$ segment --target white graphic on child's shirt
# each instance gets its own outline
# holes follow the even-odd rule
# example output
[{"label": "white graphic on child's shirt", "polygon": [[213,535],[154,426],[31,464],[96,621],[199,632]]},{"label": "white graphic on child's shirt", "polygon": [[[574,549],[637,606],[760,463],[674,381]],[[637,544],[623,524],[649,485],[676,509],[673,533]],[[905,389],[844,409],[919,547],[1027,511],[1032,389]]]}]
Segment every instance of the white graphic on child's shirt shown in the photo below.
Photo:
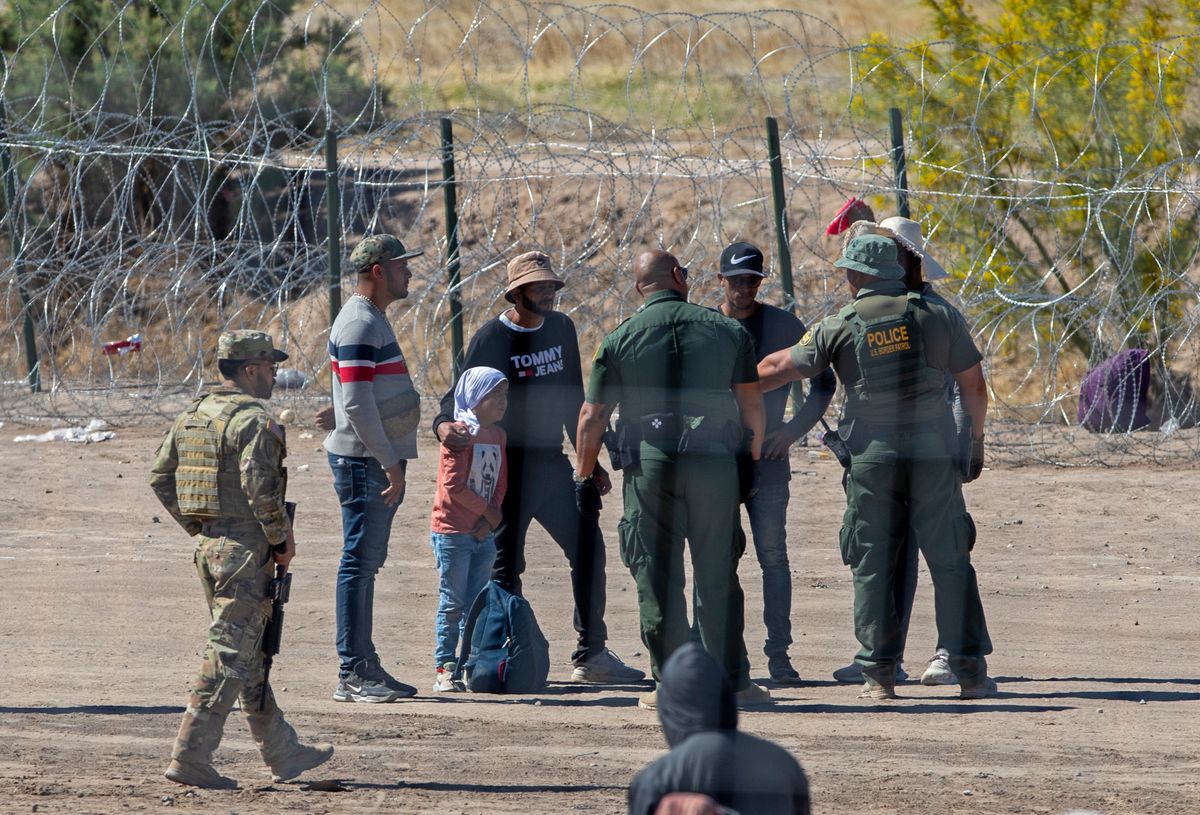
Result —
[{"label": "white graphic on child's shirt", "polygon": [[500,467],[501,455],[501,447],[497,444],[475,443],[474,452],[468,483],[469,488],[489,503],[496,490]]}]

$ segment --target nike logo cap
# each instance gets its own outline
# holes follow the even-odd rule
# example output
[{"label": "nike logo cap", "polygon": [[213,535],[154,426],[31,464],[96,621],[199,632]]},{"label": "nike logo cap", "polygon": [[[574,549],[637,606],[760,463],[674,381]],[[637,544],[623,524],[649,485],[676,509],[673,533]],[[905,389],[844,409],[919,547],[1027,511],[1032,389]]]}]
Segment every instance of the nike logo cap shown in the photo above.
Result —
[{"label": "nike logo cap", "polygon": [[761,278],[765,276],[763,269],[763,254],[757,247],[745,242],[737,242],[726,247],[722,253],[720,263],[720,273],[725,277],[740,275],[754,275]]}]

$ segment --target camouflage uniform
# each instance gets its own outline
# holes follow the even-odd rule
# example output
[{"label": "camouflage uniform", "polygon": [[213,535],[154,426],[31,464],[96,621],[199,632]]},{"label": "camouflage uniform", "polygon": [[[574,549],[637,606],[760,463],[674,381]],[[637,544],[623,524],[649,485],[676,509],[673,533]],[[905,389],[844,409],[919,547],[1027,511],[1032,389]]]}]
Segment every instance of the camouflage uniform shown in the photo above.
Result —
[{"label": "camouflage uniform", "polygon": [[[172,754],[172,769],[181,764],[190,782],[205,786],[228,786],[234,783],[217,775],[210,762],[235,699],[239,701],[263,757],[277,777],[294,776],[295,760],[304,749],[276,705],[272,691],[263,676],[262,636],[272,610],[267,594],[274,570],[272,547],[286,545],[290,526],[284,502],[286,483],[284,431],[257,400],[237,389],[219,388],[192,403],[177,419],[160,446],[149,480],[157,498],[183,528],[198,539],[194,560],[211,616],[207,647]],[[260,332],[238,331],[221,336],[220,359],[277,361],[283,353],[272,349],[270,337]]]}]

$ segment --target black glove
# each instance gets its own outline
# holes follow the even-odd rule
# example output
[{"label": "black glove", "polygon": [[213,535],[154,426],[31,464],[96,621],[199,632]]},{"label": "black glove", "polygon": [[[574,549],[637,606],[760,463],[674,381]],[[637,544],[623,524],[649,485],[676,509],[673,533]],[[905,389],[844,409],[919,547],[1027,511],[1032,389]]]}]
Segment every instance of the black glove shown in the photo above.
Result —
[{"label": "black glove", "polygon": [[981,438],[971,440],[970,448],[969,461],[963,482],[968,483],[976,479],[980,476],[984,466],[984,440],[982,436]]},{"label": "black glove", "polygon": [[752,458],[749,452],[738,454],[737,460],[739,503],[746,503],[755,496],[759,489],[761,476],[761,463]]},{"label": "black glove", "polygon": [[582,518],[589,520],[599,520],[602,505],[602,501],[598,486],[592,477],[584,481],[575,483],[575,497],[577,510]]}]

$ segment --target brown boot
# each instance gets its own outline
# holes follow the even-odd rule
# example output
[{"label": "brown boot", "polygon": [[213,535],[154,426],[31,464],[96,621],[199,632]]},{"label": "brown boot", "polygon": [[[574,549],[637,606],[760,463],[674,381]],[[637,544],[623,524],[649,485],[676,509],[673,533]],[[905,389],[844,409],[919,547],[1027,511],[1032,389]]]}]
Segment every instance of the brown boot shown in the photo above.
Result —
[{"label": "brown boot", "polygon": [[288,723],[275,703],[273,695],[268,688],[264,710],[259,712],[257,704],[250,706],[246,711],[251,732],[258,746],[263,759],[271,770],[274,782],[284,782],[295,778],[305,772],[322,764],[331,758],[334,752],[333,746],[327,743],[319,743],[311,746],[301,744],[295,731]]},{"label": "brown boot", "polygon": [[167,779],[180,784],[211,789],[235,789],[239,786],[236,780],[220,775],[212,765],[212,755],[221,739],[225,717],[210,711],[199,711],[195,713],[189,710],[184,715],[172,754],[172,760],[164,775]]}]

